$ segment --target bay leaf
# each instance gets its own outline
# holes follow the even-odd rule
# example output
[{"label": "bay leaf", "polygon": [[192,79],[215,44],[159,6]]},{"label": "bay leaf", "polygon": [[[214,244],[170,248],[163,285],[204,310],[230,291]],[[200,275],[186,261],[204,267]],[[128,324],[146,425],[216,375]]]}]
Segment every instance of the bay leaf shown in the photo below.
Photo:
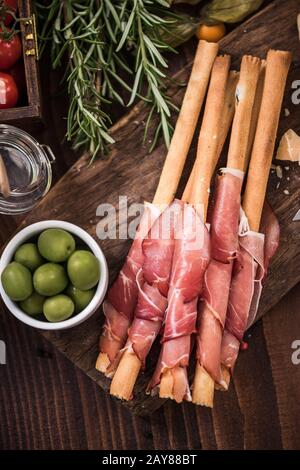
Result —
[{"label": "bay leaf", "polygon": [[213,0],[202,8],[201,14],[203,19],[205,23],[210,24],[221,22],[228,23],[235,23],[243,21],[247,16],[259,9],[263,2],[263,0]]},{"label": "bay leaf", "polygon": [[170,5],[183,4],[195,5],[199,4],[199,3],[204,0],[169,0],[170,4]]},{"label": "bay leaf", "polygon": [[193,16],[181,13],[176,22],[169,24],[166,29],[160,28],[160,38],[166,43],[172,47],[175,48],[179,46],[189,40],[196,32],[201,22],[199,18],[193,17]]}]

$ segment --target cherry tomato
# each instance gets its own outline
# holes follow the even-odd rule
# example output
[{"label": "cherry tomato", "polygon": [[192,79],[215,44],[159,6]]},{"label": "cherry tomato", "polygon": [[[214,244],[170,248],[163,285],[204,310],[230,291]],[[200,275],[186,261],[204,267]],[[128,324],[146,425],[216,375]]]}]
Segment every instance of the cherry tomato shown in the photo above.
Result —
[{"label": "cherry tomato", "polygon": [[15,106],[18,100],[19,95],[17,87],[15,82],[11,75],[10,75],[6,73],[0,72],[0,109],[2,109],[11,108]]},{"label": "cherry tomato", "polygon": [[226,32],[226,28],[224,24],[225,23],[219,23],[215,25],[209,25],[201,24],[198,29],[196,33],[196,37],[197,36],[199,40],[205,40],[209,42],[218,42],[221,38],[225,36]]},{"label": "cherry tomato", "polygon": [[[4,0],[2,5],[0,7],[13,11],[15,13],[17,9],[17,0]],[[3,12],[4,16],[1,17],[2,21],[4,18],[4,23],[7,27],[13,20],[13,16],[11,14]]]},{"label": "cherry tomato", "polygon": [[14,65],[21,56],[22,52],[22,48],[20,39],[19,39],[18,35],[15,35],[9,40],[5,38],[5,34],[1,30],[0,35],[0,70],[4,70],[8,69]]}]

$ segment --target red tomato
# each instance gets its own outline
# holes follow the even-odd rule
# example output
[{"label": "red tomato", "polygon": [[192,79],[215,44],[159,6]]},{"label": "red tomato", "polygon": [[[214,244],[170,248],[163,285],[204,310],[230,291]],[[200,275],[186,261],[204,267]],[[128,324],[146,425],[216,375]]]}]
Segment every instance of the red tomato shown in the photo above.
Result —
[{"label": "red tomato", "polygon": [[19,95],[17,87],[15,82],[11,75],[10,75],[6,73],[0,72],[0,109],[2,109],[11,108],[15,106],[18,100]]},{"label": "red tomato", "polygon": [[[3,11],[6,11],[6,9],[13,11],[15,13],[17,9],[17,0],[4,0],[3,3],[1,6],[2,9],[4,6],[5,10]],[[4,20],[5,25],[8,26],[13,20],[13,16],[8,13],[9,14],[7,14],[3,12],[3,15],[1,15],[1,19]]]},{"label": "red tomato", "polygon": [[4,70],[8,69],[14,65],[21,56],[22,52],[22,48],[20,39],[19,39],[18,35],[14,35],[11,39],[7,40],[4,36],[4,34],[1,30],[0,35],[0,70]]}]

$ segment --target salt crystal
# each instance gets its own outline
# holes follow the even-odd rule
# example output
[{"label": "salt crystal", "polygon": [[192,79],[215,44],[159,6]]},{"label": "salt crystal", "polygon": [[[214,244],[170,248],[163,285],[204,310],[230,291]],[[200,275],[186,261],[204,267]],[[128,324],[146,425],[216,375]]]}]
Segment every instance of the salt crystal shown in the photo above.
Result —
[{"label": "salt crystal", "polygon": [[283,176],[282,168],[278,165],[277,167],[276,165],[276,174],[279,179],[281,179]]}]

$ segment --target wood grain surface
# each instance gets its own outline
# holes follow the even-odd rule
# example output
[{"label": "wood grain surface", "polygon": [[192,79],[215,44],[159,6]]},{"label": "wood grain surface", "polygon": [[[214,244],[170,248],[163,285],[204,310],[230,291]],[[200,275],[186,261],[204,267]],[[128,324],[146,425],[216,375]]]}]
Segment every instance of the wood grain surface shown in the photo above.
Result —
[{"label": "wood grain surface", "polygon": [[[128,197],[128,203],[152,200],[165,156],[165,148],[161,144],[149,157],[146,146],[141,145],[145,115],[145,109],[139,105],[130,114],[121,119],[113,129],[112,134],[116,142],[106,160],[99,160],[89,167],[87,157],[81,157],[44,199],[38,207],[25,218],[24,225],[47,219],[63,219],[77,224],[89,232],[93,237],[97,238],[97,225],[101,220],[97,213],[97,206],[103,202],[112,204],[117,208],[120,195]],[[300,254],[299,231],[292,219],[297,210],[300,193],[299,181],[300,167],[294,164],[288,181],[284,180],[281,185],[289,188],[290,196],[283,194],[283,187],[276,190],[277,180],[270,178],[268,197],[280,221],[282,234],[280,247],[271,266],[260,308],[260,316],[267,311],[280,300],[285,293],[295,285],[300,278]],[[228,35],[221,43],[221,51],[231,53],[234,67],[238,68],[242,55],[251,53],[264,58],[269,48],[284,48],[297,52],[298,40],[295,23],[297,8],[297,2],[290,0],[284,4],[278,2],[276,8],[271,5]],[[45,332],[45,337],[51,342],[99,385],[107,391],[110,381],[95,370],[94,366],[97,355],[98,339],[103,317],[101,310],[81,326],[62,332]],[[136,413],[148,414],[162,405],[160,398],[146,396],[144,390],[156,364],[158,348],[154,349],[147,365],[145,373],[140,376],[136,386],[133,401],[123,403]],[[107,239],[100,242],[108,261],[111,282],[117,274],[128,250],[131,240]],[[299,115],[290,103],[291,82],[296,79],[299,68],[296,63],[300,56],[295,54],[286,91],[284,107],[290,106],[290,114],[287,119],[282,113],[279,135],[290,126],[296,131],[300,131]],[[180,103],[184,92],[182,88],[175,87],[170,89],[176,103]],[[188,63],[176,75],[179,80],[187,80],[190,68]],[[281,26],[280,42],[277,35],[269,34],[279,22]],[[195,151],[193,145],[186,170],[188,173]]]},{"label": "wood grain surface", "polygon": [[[105,393],[37,332],[15,321],[2,306],[0,317],[0,337],[7,343],[7,366],[0,366],[0,449],[69,449],[135,449],[139,448],[150,449],[202,449],[300,448],[300,438],[297,430],[300,411],[297,398],[299,389],[300,367],[291,363],[291,343],[300,337],[299,318],[300,292],[297,286],[272,312],[257,323],[249,332],[249,350],[241,354],[233,382],[228,393],[217,393],[214,412],[187,404],[180,406],[168,402],[149,417],[136,417]],[[58,157],[54,175],[56,180],[77,158],[62,141],[63,129],[57,99],[52,99],[47,107],[47,122],[53,125],[37,135],[40,141],[51,144]],[[0,217],[0,239],[3,244],[13,232],[22,219]],[[50,96],[53,83],[47,73],[43,76],[43,86],[48,88]],[[279,1],[272,8],[280,8]],[[55,338],[59,345],[61,338]],[[190,57],[189,52],[183,58]]]}]

